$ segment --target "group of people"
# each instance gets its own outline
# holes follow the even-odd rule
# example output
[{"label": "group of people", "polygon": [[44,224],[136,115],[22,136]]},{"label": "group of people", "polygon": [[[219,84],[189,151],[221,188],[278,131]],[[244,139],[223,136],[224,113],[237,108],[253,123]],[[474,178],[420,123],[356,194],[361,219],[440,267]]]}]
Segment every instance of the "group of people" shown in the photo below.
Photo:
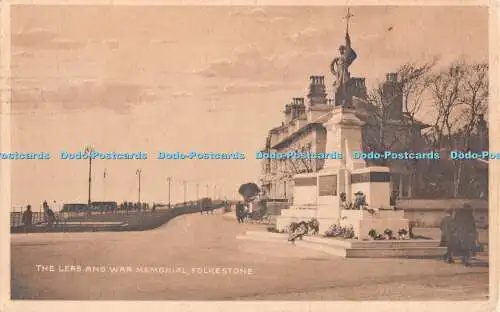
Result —
[{"label": "group of people", "polygon": [[150,210],[149,208],[149,204],[147,203],[139,203],[127,202],[123,202],[118,206],[118,210],[135,211],[143,211]]},{"label": "group of people", "polygon": [[448,263],[454,263],[454,256],[461,257],[463,265],[468,266],[470,265],[470,259],[478,249],[478,235],[472,209],[469,204],[465,204],[463,208],[455,210],[447,209],[445,212],[445,216],[442,220],[440,225],[441,233],[441,242],[440,246],[448,248],[443,259]]},{"label": "group of people", "polygon": [[207,214],[207,216],[210,212],[212,214],[214,213],[214,209],[210,206],[204,205],[200,205],[200,214]]},{"label": "group of people", "polygon": [[242,202],[238,202],[236,205],[236,210],[235,208],[237,222],[240,223],[245,223],[245,222],[248,217],[250,213],[250,208],[247,204]]},{"label": "group of people", "polygon": [[[47,223],[49,227],[52,227],[53,225],[56,221],[56,217],[54,212],[49,206],[46,200],[45,202],[44,200],[43,205],[44,219]],[[31,205],[27,205],[25,210],[22,215],[22,223],[25,228],[30,228],[33,224],[33,214],[32,210]]]},{"label": "group of people", "polygon": [[342,209],[353,210],[360,210],[365,209],[368,205],[366,201],[366,196],[363,192],[359,191],[354,194],[354,201],[350,203],[347,199],[347,196],[345,192],[340,193],[340,198]]}]

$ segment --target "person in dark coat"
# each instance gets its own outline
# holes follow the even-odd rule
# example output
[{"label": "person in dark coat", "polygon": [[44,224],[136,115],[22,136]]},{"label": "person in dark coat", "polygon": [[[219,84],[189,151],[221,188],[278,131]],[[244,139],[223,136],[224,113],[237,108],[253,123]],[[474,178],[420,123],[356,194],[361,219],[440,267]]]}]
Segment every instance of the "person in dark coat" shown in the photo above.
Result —
[{"label": "person in dark coat", "polygon": [[469,262],[471,255],[475,249],[478,235],[474,218],[472,209],[469,204],[465,204],[464,207],[456,212],[454,218],[454,222],[456,231],[457,248],[456,253],[462,257],[462,263],[466,266],[470,266]]},{"label": "person in dark coat", "polygon": [[236,214],[237,222],[239,223],[243,223],[244,213],[244,206],[240,201],[236,206]]},{"label": "person in dark coat", "polygon": [[366,196],[363,192],[359,191],[358,191],[354,194],[355,196],[355,203],[354,205],[356,210],[364,210],[367,205],[368,205],[366,202]]},{"label": "person in dark coat", "polygon": [[23,214],[22,217],[22,222],[25,228],[26,229],[32,226],[33,218],[32,210],[31,209],[31,205],[27,205],[26,209]]},{"label": "person in dark coat", "polygon": [[449,263],[453,263],[453,258],[452,245],[454,241],[453,236],[454,232],[453,209],[445,209],[445,215],[441,221],[440,226],[441,233],[441,237],[440,246],[443,247],[448,247],[444,256],[444,260]]}]

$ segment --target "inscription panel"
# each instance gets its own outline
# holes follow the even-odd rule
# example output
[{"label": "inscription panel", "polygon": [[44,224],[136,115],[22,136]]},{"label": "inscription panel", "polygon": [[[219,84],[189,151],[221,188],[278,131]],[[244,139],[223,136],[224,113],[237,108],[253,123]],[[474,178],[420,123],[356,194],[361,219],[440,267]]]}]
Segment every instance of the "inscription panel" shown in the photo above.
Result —
[{"label": "inscription panel", "polygon": [[367,173],[357,174],[352,174],[351,177],[351,183],[354,184],[358,183],[377,182],[390,182],[390,176],[391,176],[389,172],[371,172]]},{"label": "inscription panel", "polygon": [[314,177],[310,177],[312,178],[298,178],[294,180],[294,185],[299,187],[308,186],[316,186],[317,184],[317,179]]},{"label": "inscription panel", "polygon": [[337,175],[330,175],[326,176],[320,176],[319,179],[319,196],[337,196]]}]

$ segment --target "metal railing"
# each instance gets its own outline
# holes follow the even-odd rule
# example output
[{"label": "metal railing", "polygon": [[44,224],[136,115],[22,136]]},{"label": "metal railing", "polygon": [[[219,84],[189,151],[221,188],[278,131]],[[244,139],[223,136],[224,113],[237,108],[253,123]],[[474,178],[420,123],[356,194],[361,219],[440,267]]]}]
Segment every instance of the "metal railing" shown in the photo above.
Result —
[{"label": "metal railing", "polygon": [[[10,226],[13,227],[18,227],[23,225],[22,220],[22,218],[23,212],[11,212],[10,215]],[[37,212],[32,212],[32,224],[40,224],[45,222],[45,219],[43,213]]]},{"label": "metal railing", "polygon": [[[56,212],[54,225],[63,225],[68,222],[85,222],[93,216],[110,215],[115,216],[138,215],[150,214],[153,211],[149,210],[146,211],[142,210],[116,210],[112,211],[103,211],[81,212]],[[10,227],[19,227],[23,226],[22,218],[23,212],[10,212]],[[35,225],[46,223],[47,221],[43,213],[39,212],[32,212],[32,224]]]},{"label": "metal railing", "polygon": [[[111,210],[72,212],[54,212],[55,217],[54,226],[63,226],[69,222],[78,222],[82,223],[92,221],[92,216],[129,216],[141,218],[154,213],[151,206],[147,209],[138,209],[132,208],[126,209],[120,208]],[[25,210],[20,207],[13,207],[10,213],[10,224],[11,228],[16,228],[21,227],[24,225],[22,221],[22,216]],[[32,211],[32,225],[38,225],[48,223],[43,212],[38,212]],[[173,205],[171,209],[179,208],[188,209],[199,209],[196,201],[189,201],[189,202]],[[155,210],[156,212],[170,210],[168,207],[160,207]],[[222,208],[223,204],[214,204],[212,209]]]}]

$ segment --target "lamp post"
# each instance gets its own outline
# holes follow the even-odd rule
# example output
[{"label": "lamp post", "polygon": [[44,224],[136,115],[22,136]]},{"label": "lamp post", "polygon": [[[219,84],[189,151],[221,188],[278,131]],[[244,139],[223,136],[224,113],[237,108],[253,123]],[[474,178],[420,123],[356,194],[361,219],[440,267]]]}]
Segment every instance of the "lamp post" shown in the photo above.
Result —
[{"label": "lamp post", "polygon": [[92,165],[92,153],[96,150],[91,146],[87,146],[85,149],[85,153],[88,154],[89,160],[89,165],[88,184],[88,205],[92,204],[91,203],[91,183]]},{"label": "lamp post", "polygon": [[200,207],[200,203],[201,205],[199,195],[199,183],[197,183],[196,186],[196,201],[198,210]]},{"label": "lamp post", "polygon": [[187,185],[187,181],[183,181],[184,191],[184,203],[186,203],[186,199]]},{"label": "lamp post", "polygon": [[103,192],[104,198],[102,198],[106,201],[107,198],[106,193],[107,193],[106,191],[106,187],[107,183],[106,182],[107,174],[107,170],[105,167],[103,175]]},{"label": "lamp post", "polygon": [[137,169],[136,171],[136,175],[138,175],[138,202],[140,205],[141,201],[140,195],[141,187],[141,177],[142,173],[141,169]]}]

